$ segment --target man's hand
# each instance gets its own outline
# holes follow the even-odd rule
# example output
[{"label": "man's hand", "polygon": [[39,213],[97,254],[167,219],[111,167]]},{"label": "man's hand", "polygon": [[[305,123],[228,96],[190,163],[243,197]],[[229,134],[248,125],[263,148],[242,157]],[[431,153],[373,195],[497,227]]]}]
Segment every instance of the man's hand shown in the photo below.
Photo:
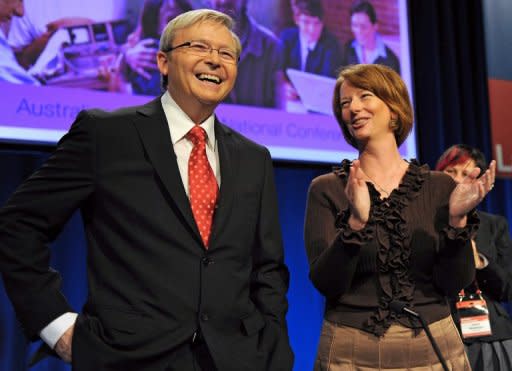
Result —
[{"label": "man's hand", "polygon": [[71,363],[72,357],[72,341],[74,329],[74,324],[66,330],[66,331],[57,342],[54,349],[61,359],[68,363]]},{"label": "man's hand", "polygon": [[154,39],[142,39],[135,46],[127,48],[124,55],[126,64],[128,65],[130,69],[148,80],[152,78],[150,72],[158,70],[157,62],[155,57],[158,50]]}]

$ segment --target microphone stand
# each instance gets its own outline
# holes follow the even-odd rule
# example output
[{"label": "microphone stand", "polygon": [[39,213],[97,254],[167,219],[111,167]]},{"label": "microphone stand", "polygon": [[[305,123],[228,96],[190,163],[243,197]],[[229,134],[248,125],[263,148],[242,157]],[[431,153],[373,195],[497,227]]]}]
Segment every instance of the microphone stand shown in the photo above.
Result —
[{"label": "microphone stand", "polygon": [[442,366],[444,371],[449,371],[448,366],[447,368],[446,362],[436,342],[431,333],[428,325],[425,321],[420,314],[412,310],[406,306],[406,303],[400,302],[395,301],[390,303],[390,307],[392,311],[398,313],[402,312],[419,320],[433,348],[433,349],[437,356]]},{"label": "microphone stand", "polygon": [[428,324],[425,321],[420,315],[418,318],[426,334],[429,339],[434,350],[439,360],[442,365],[444,371],[449,371],[449,370],[438,346],[430,331]]}]

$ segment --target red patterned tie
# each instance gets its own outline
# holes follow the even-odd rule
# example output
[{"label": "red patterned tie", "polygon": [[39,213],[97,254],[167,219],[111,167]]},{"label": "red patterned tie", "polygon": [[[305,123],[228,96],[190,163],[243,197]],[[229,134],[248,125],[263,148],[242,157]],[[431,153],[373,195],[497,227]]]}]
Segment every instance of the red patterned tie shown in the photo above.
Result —
[{"label": "red patterned tie", "polygon": [[189,195],[192,211],[202,239],[206,248],[208,248],[215,206],[218,194],[218,186],[213,172],[208,160],[206,153],[206,143],[207,135],[204,129],[197,125],[188,132],[187,137],[193,144],[193,148],[190,155],[188,166]]}]

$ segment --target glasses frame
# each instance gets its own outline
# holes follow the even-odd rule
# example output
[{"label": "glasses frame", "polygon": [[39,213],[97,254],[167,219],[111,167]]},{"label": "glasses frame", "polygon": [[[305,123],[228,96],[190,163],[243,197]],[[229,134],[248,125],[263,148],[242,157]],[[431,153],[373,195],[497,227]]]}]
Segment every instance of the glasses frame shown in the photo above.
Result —
[{"label": "glasses frame", "polygon": [[[177,49],[185,48],[193,54],[195,53],[200,56],[204,56],[209,55],[215,50],[218,54],[220,59],[226,63],[231,64],[237,65],[240,59],[240,57],[236,51],[234,52],[236,57],[235,56],[234,62],[222,58],[221,50],[227,50],[232,51],[231,49],[223,48],[215,48],[203,41],[197,40],[191,40],[178,45],[169,47],[161,50],[165,53],[171,52]],[[206,54],[196,50],[192,50],[191,47],[193,47],[195,43],[199,43],[204,46],[207,47]]]}]

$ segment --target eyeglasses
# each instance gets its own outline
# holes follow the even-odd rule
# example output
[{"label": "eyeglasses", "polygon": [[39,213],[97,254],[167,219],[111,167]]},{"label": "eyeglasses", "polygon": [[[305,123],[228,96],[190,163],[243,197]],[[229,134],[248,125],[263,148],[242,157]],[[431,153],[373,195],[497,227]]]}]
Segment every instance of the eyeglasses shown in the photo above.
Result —
[{"label": "eyeglasses", "polygon": [[202,41],[189,41],[173,47],[168,48],[161,50],[166,53],[181,48],[186,48],[186,50],[192,54],[202,57],[205,57],[211,54],[213,50],[217,50],[219,57],[223,62],[231,64],[237,64],[239,59],[237,52],[231,49],[227,48],[214,48],[210,45]]}]

